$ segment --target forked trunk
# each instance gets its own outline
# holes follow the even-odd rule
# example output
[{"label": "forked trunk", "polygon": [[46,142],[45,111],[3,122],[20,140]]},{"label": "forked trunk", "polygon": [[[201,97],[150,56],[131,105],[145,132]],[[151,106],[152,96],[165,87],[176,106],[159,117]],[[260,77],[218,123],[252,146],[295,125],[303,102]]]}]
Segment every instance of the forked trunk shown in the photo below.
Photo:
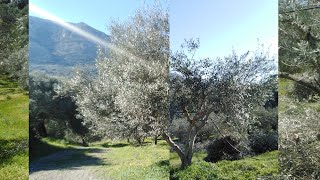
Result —
[{"label": "forked trunk", "polygon": [[194,142],[196,137],[196,133],[193,133],[191,137],[190,135],[190,140],[187,145],[184,153],[179,146],[165,133],[162,134],[162,135],[164,139],[177,154],[178,154],[181,161],[181,168],[185,168],[191,165],[193,153]]}]

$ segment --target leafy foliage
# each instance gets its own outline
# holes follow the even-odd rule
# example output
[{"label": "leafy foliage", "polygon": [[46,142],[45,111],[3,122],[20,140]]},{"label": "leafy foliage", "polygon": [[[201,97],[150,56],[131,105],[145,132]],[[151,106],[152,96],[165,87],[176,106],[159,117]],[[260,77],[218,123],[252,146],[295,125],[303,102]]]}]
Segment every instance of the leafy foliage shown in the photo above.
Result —
[{"label": "leafy foliage", "polygon": [[27,89],[28,87],[28,65],[27,61],[28,57],[28,15],[28,11],[27,5],[28,1],[19,2],[13,1],[9,3],[1,2],[0,5],[0,60],[0,74],[6,74],[10,76],[14,80],[18,80],[22,88]]},{"label": "leafy foliage", "polygon": [[277,150],[278,148],[278,109],[277,107],[271,108],[257,107],[254,114],[255,114],[256,120],[254,124],[251,127],[249,135],[249,146],[253,154],[260,154],[268,151]]},{"label": "leafy foliage", "polygon": [[[205,127],[210,121],[214,124],[222,124],[230,126],[228,130],[237,135],[242,137],[242,143],[246,142],[247,138],[247,133],[255,120],[254,111],[255,106],[262,106],[270,97],[274,88],[274,79],[272,75],[275,73],[275,62],[273,58],[268,57],[267,53],[260,48],[250,57],[248,52],[240,56],[234,52],[229,56],[222,59],[218,58],[214,60],[209,58],[198,60],[194,58],[196,51],[199,47],[199,40],[195,40],[191,39],[182,45],[182,50],[172,54],[171,60],[170,95],[170,121],[174,124],[175,119],[184,118],[185,140],[180,148],[175,150],[181,156],[182,166],[190,164],[192,158],[194,142],[201,129]],[[171,147],[176,147],[173,143]]]},{"label": "leafy foliage", "polygon": [[80,137],[80,142],[81,140],[84,146],[90,140],[90,136],[88,136],[88,131],[87,127],[82,124],[82,119],[78,119],[76,116],[77,113],[75,104],[69,96],[61,97],[56,97],[57,95],[54,90],[54,88],[59,82],[64,80],[51,77],[41,73],[32,73],[30,76],[30,132],[32,140],[37,141],[38,138],[45,137],[65,138],[69,140],[77,141]]},{"label": "leafy foliage", "polygon": [[57,92],[61,94],[67,91],[71,92],[78,108],[79,115],[90,128],[93,131],[111,138],[124,138],[131,137],[136,139],[139,143],[147,136],[160,134],[162,128],[167,119],[167,89],[169,38],[169,34],[168,13],[157,6],[153,8],[139,10],[132,18],[125,22],[121,22],[113,21],[110,26],[111,38],[112,45],[108,51],[108,56],[102,47],[98,53],[96,67],[97,65],[98,75],[94,76],[79,70],[69,83],[57,88]]},{"label": "leafy foliage", "polygon": [[[28,178],[28,97],[26,96],[27,92],[21,89],[27,89],[28,83],[27,76],[27,54],[28,32],[28,9],[27,7],[28,1],[24,1],[24,3],[14,3],[17,1],[10,1],[2,0],[0,3],[0,125],[0,179],[24,179]],[[18,86],[20,83],[20,88]]]},{"label": "leafy foliage", "polygon": [[259,154],[264,153],[270,151],[277,150],[278,148],[278,136],[277,131],[269,132],[265,133],[261,132],[257,132],[253,134],[249,137],[250,139],[250,146],[254,153]]},{"label": "leafy foliage", "polygon": [[320,93],[320,86],[319,82],[320,74],[320,57],[319,44],[320,30],[318,26],[314,26],[317,24],[319,16],[319,9],[298,10],[308,6],[300,0],[297,5],[291,2],[285,4],[285,1],[280,1],[279,28],[279,36],[281,37],[279,41],[279,59],[280,77],[281,77],[293,80],[302,85],[308,87],[317,93]]},{"label": "leafy foliage", "polygon": [[204,159],[208,162],[217,162],[221,160],[235,160],[240,159],[240,152],[235,149],[234,147],[237,147],[239,143],[236,139],[230,136],[228,136],[226,137],[217,139],[210,144],[209,145],[207,148],[208,156]]},{"label": "leafy foliage", "polygon": [[[281,89],[279,116],[279,135],[280,139],[279,148],[280,152],[279,156],[281,173],[283,178],[298,179],[319,179],[320,175],[319,170],[319,156],[316,152],[319,148],[319,144],[316,137],[319,131],[318,125],[319,119],[319,99],[315,98],[320,94],[320,82],[319,84],[320,72],[319,36],[320,30],[318,25],[319,13],[319,8],[307,9],[311,5],[306,1],[299,0],[295,3],[282,1],[280,5],[279,25],[280,45],[279,53],[280,77],[284,78],[291,81],[281,80],[279,84]],[[296,98],[300,101],[298,105]]]}]

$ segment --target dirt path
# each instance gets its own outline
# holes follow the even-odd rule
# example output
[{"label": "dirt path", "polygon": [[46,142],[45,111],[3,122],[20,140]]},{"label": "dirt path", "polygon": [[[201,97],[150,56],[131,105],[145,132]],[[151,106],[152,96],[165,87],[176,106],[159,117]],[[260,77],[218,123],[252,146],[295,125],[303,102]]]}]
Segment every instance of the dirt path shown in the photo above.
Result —
[{"label": "dirt path", "polygon": [[32,180],[101,180],[106,178],[102,178],[103,166],[107,164],[103,156],[109,150],[105,148],[83,148],[79,147],[71,150],[67,150],[56,153],[39,159],[35,161],[30,164],[30,172],[29,179]]}]

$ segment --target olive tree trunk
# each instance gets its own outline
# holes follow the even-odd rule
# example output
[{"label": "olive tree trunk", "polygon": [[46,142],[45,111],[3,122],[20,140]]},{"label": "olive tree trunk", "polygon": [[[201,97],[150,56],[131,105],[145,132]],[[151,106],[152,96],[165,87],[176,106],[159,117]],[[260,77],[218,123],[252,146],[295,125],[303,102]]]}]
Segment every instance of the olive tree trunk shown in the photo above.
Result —
[{"label": "olive tree trunk", "polygon": [[192,128],[190,128],[190,130],[188,133],[188,137],[187,142],[185,146],[185,150],[183,151],[171,138],[167,133],[163,133],[162,135],[165,141],[169,144],[173,151],[174,151],[178,154],[181,161],[181,168],[185,168],[192,164],[193,151],[194,145],[197,134],[197,132],[196,130],[192,130]]}]

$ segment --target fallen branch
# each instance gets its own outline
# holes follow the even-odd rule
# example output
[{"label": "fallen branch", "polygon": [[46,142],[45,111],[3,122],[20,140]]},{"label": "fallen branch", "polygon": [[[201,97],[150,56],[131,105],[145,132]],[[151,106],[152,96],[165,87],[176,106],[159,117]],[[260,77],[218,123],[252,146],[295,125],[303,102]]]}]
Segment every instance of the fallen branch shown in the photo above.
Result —
[{"label": "fallen branch", "polygon": [[318,93],[320,93],[320,86],[318,85],[316,80],[314,79],[303,77],[305,78],[301,77],[284,72],[279,72],[279,78],[284,78],[290,80],[291,80],[300,84],[313,90]]}]

